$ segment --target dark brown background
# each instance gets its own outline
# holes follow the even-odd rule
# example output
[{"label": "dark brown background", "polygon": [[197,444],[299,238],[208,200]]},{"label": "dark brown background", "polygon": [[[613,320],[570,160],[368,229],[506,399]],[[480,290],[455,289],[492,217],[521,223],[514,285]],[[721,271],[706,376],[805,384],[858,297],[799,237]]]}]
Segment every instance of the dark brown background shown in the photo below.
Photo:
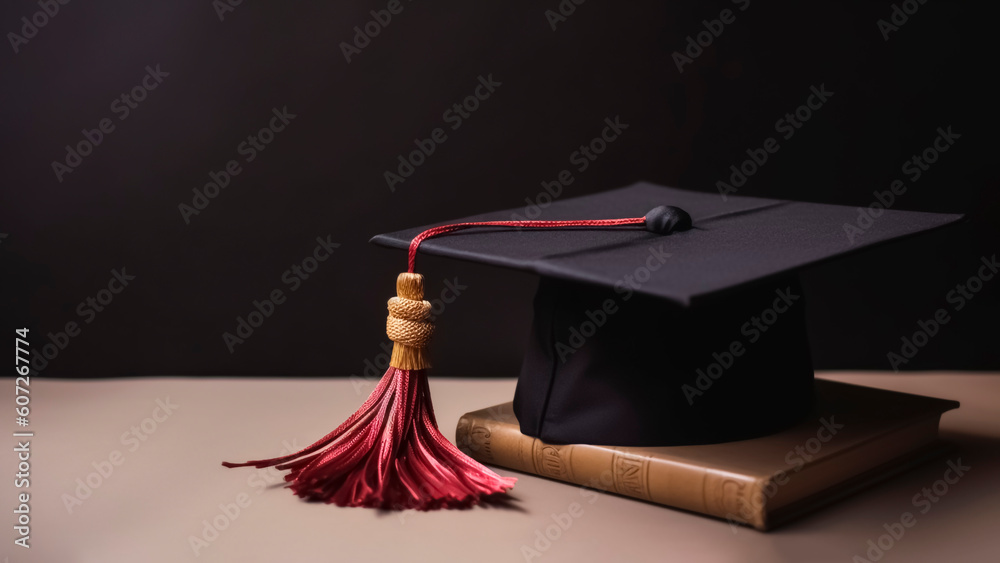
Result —
[{"label": "dark brown background", "polygon": [[[742,13],[733,2],[585,2],[553,31],[544,14],[559,2],[410,2],[348,65],[339,46],[387,2],[244,2],[220,20],[210,1],[69,3],[16,53],[4,43],[0,190],[0,265],[3,273],[4,329],[28,326],[36,349],[69,321],[81,322],[76,305],[107,285],[111,269],[124,267],[137,279],[47,364],[44,375],[91,376],[146,374],[359,374],[383,351],[384,305],[405,255],[366,244],[377,233],[524,204],[567,167],[570,153],[601,131],[603,118],[618,115],[631,127],[567,188],[562,198],[645,181],[709,191],[769,135],[777,119],[806,101],[811,84],[836,93],[738,193],[866,206],[897,177],[904,161],[932,143],[936,128],[950,126],[963,137],[896,203],[895,208],[969,213],[965,225],[812,269],[804,275],[816,367],[889,369],[886,354],[945,303],[946,292],[975,273],[980,257],[998,252],[992,48],[989,16],[957,3],[927,2],[886,42],[875,23],[893,12],[890,2],[820,3],[787,8],[756,0]],[[446,277],[468,287],[441,315],[434,351],[438,375],[514,375],[530,317],[531,276],[429,258],[421,263],[434,298]],[[906,367],[1000,369],[996,342],[999,281],[990,282]],[[478,76],[490,74],[503,85],[393,194],[381,176],[412,143],[443,124],[441,112],[474,91]],[[232,158],[241,140],[267,123],[272,108],[285,106],[298,117],[188,226],[176,208]],[[311,252],[316,237],[329,235],[342,246],[232,355],[221,336],[281,282],[282,272]],[[106,116],[117,126],[77,169],[58,182],[50,164]],[[725,8],[737,10],[736,20],[681,74],[670,57]],[[156,64],[171,74],[122,122],[108,106]],[[35,2],[5,2],[0,19],[3,32],[20,32],[22,18],[40,10]]]}]

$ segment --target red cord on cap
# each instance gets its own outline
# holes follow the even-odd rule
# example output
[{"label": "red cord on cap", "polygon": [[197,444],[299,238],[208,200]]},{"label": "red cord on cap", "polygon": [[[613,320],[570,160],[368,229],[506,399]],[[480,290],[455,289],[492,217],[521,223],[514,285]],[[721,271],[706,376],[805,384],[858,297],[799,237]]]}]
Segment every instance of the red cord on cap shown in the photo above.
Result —
[{"label": "red cord on cap", "polygon": [[646,220],[645,216],[636,218],[623,218],[619,219],[547,221],[543,220],[531,221],[491,221],[460,223],[437,226],[426,230],[417,235],[410,243],[408,261],[408,272],[413,273],[415,269],[416,254],[419,246],[425,239],[470,228],[481,227],[545,228],[594,227],[609,227],[635,225],[644,225]]}]

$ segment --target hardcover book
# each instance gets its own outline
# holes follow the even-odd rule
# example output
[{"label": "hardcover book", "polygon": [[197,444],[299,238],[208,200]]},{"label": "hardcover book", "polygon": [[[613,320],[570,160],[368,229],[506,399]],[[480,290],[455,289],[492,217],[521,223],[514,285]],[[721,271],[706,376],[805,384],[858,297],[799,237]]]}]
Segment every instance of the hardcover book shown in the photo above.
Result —
[{"label": "hardcover book", "polygon": [[623,447],[583,444],[553,444],[522,434],[510,402],[471,412],[459,418],[455,443],[477,461],[707,515],[765,530],[834,501],[943,452],[947,446],[937,438],[941,414],[959,406],[958,402],[816,379],[816,402],[809,415],[796,425],[781,432],[747,440],[701,445],[661,447]]}]

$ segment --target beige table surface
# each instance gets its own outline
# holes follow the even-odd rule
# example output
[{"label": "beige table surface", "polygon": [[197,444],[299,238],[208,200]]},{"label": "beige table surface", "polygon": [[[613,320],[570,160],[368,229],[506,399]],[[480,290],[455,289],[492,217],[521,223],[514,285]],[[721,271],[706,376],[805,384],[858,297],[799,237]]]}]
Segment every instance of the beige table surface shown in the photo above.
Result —
[{"label": "beige table surface", "polygon": [[[7,562],[163,562],[474,561],[479,562],[558,561],[851,561],[905,512],[914,512],[917,522],[879,559],[884,562],[1000,560],[1000,376],[984,374],[896,374],[823,373],[831,379],[959,400],[962,407],[943,416],[943,434],[959,446],[952,456],[935,460],[766,535],[721,521],[607,494],[591,495],[574,486],[500,469],[501,474],[519,476],[511,508],[478,508],[462,511],[384,513],[302,502],[285,488],[264,486],[275,477],[269,470],[223,469],[219,461],[263,457],[279,453],[287,443],[300,448],[335,427],[361,403],[373,383],[340,379],[165,378],[76,381],[34,379],[31,386],[30,551],[14,545],[13,510],[16,505],[14,438],[8,433],[6,454],[0,455],[4,542],[0,555]],[[449,439],[462,412],[510,400],[515,380],[431,379],[439,422]],[[972,469],[922,514],[912,498],[944,476],[948,459],[958,459]],[[554,521],[551,515],[567,513],[575,502],[582,510],[549,546],[535,541]],[[4,426],[15,432],[13,381],[8,380],[0,394],[0,404],[10,405]],[[241,498],[245,505],[235,517],[225,516],[223,507]],[[157,409],[157,400],[177,406],[169,413]],[[92,492],[77,488],[91,473]],[[205,541],[196,556],[191,537]],[[98,480],[97,468],[114,470]],[[219,530],[205,530],[206,523],[218,522]],[[526,557],[522,545],[538,551]],[[144,440],[130,433],[135,425]]]}]

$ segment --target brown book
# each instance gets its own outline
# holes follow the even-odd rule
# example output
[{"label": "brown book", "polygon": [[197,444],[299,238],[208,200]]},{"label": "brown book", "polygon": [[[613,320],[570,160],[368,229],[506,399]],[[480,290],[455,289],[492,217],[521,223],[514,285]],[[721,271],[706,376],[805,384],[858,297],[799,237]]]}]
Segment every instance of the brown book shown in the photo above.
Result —
[{"label": "brown book", "polygon": [[660,447],[619,447],[581,444],[551,445],[521,433],[510,403],[470,412],[459,419],[455,440],[462,450],[482,462],[716,517],[764,530],[838,499],[941,453],[945,449],[937,434],[941,414],[959,406],[957,402],[816,379],[817,402],[811,414],[796,426],[778,433],[754,439],[709,445]]}]

